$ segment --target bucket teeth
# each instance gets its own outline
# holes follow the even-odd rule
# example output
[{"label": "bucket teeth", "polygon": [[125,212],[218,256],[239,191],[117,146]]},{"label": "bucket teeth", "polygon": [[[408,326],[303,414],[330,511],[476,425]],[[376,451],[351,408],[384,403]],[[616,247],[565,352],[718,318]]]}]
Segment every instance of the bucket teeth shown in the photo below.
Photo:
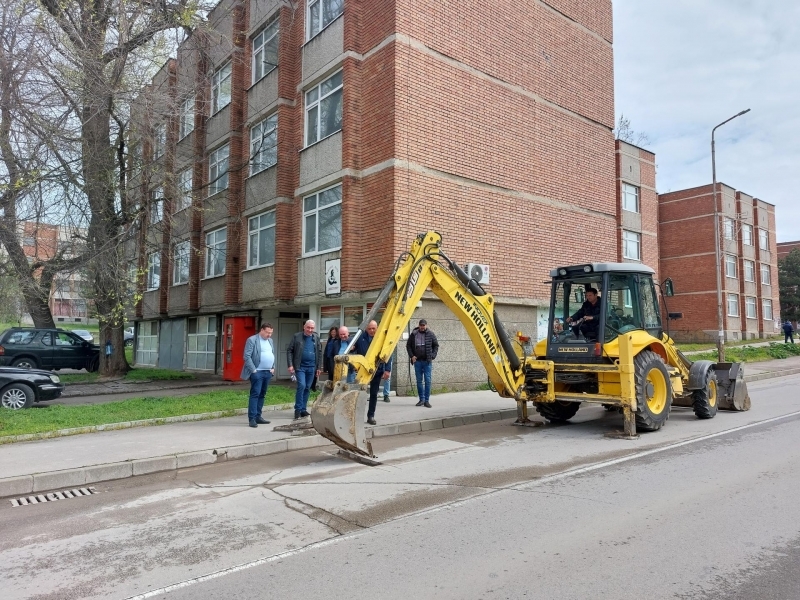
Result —
[{"label": "bucket teeth", "polygon": [[367,387],[356,384],[348,384],[340,380],[335,382],[326,382],[321,394],[311,407],[311,419],[315,430],[321,435],[343,449],[367,456],[373,457],[371,443],[367,441],[364,423],[364,418],[368,397]]}]

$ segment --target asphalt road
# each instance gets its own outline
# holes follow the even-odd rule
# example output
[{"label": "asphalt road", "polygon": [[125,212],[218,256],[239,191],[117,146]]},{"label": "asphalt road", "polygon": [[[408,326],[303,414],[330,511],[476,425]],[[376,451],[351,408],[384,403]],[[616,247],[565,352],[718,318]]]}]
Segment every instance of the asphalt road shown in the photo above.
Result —
[{"label": "asphalt road", "polygon": [[202,599],[221,598],[397,598],[686,599],[800,599],[800,428],[799,375],[751,384],[753,408],[749,413],[721,413],[711,421],[697,421],[689,411],[676,410],[664,430],[630,441],[607,439],[602,434],[619,427],[619,418],[597,408],[581,409],[573,425],[527,429],[492,423],[383,439],[376,444],[384,465],[371,468],[348,462],[317,449],[187,470],[175,476],[152,476],[97,486],[97,495],[26,507],[0,506],[0,587],[3,599],[129,598]]}]

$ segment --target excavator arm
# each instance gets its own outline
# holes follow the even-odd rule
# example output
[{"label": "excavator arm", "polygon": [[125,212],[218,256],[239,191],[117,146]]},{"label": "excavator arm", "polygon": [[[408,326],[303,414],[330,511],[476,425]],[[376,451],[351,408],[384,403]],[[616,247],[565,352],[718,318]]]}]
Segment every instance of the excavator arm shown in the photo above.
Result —
[{"label": "excavator arm", "polygon": [[[348,347],[348,353],[384,303],[386,307],[377,332],[364,356],[346,353],[335,358],[336,367],[333,378],[324,384],[322,394],[311,408],[312,423],[318,432],[342,448],[360,454],[373,456],[371,445],[366,439],[363,422],[368,395],[368,385],[380,362],[387,362],[395,350],[425,291],[430,289],[463,324],[492,384],[500,396],[518,400],[527,398],[533,378],[538,386],[538,396],[553,397],[553,363],[519,355],[497,316],[493,297],[442,252],[440,234],[432,231],[417,236],[408,252],[401,255],[390,278]],[[356,370],[356,384],[347,384],[345,376],[349,365]],[[401,357],[406,352],[403,347],[398,352]]]}]

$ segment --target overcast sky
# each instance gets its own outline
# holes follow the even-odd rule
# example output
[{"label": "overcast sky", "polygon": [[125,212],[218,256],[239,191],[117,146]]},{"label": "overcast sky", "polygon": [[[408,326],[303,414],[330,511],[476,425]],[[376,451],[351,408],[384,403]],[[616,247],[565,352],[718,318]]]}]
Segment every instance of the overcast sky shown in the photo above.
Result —
[{"label": "overcast sky", "polygon": [[800,240],[800,0],[614,0],[615,110],[630,119],[633,130],[645,132],[650,140],[647,148],[656,153],[658,191],[662,193],[712,183],[710,140],[712,127],[746,108],[753,110],[718,129],[715,137],[717,180],[775,205],[778,241]]}]

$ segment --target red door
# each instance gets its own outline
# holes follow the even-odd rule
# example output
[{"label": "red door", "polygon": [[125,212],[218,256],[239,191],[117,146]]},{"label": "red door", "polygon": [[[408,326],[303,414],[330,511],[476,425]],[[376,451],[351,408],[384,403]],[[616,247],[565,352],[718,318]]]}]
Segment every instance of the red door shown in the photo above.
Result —
[{"label": "red door", "polygon": [[223,379],[229,381],[239,381],[244,362],[243,355],[246,339],[256,333],[256,321],[254,316],[233,316],[224,318],[223,323]]}]

